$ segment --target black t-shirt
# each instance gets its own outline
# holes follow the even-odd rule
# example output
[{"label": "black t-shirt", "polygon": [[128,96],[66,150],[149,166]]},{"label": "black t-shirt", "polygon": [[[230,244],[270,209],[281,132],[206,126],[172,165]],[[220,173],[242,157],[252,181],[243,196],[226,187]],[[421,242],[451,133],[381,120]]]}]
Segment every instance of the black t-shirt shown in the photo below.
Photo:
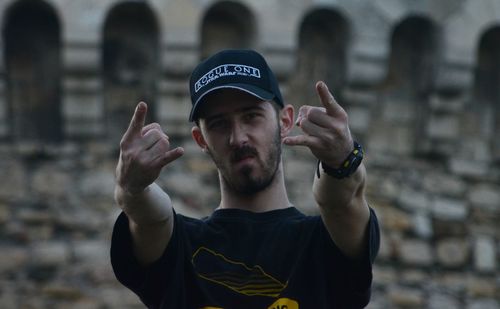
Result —
[{"label": "black t-shirt", "polygon": [[118,218],[113,231],[111,251],[111,260],[114,271],[119,281],[136,293],[148,308],[219,308],[230,309],[241,308],[262,309],[327,308],[361,308],[367,305],[370,298],[372,275],[372,264],[379,247],[379,228],[375,213],[370,209],[370,220],[367,232],[367,255],[361,260],[355,261],[343,255],[331,239],[320,216],[304,216],[295,207],[259,213],[236,209],[217,209],[210,217],[200,220],[175,214],[173,235],[162,257],[147,267],[140,267],[133,254],[127,216],[123,212]]}]

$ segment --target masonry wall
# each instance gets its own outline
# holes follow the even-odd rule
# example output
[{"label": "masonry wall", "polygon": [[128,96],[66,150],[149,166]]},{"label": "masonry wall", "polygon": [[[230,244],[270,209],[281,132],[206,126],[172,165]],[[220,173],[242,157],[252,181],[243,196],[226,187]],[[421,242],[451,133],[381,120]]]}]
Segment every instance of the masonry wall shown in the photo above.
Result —
[{"label": "masonry wall", "polygon": [[[163,1],[55,0],[0,1],[0,159],[0,308],[143,308],[136,296],[117,282],[109,265],[110,231],[119,212],[113,201],[114,175],[119,140],[138,100],[146,100],[151,108],[148,120],[159,122],[171,138],[171,143],[186,148],[186,155],[164,170],[157,182],[169,192],[178,212],[197,217],[209,214],[219,203],[216,171],[209,158],[192,142],[187,119],[190,105],[187,83],[191,69],[211,52],[226,47],[252,47],[263,53],[279,77],[286,101],[298,108],[304,104],[318,104],[312,87],[317,79],[325,80],[349,114],[350,125],[355,138],[365,145],[369,203],[377,211],[382,229],[382,245],[375,267],[371,308],[500,308],[500,121],[500,0],[410,1],[398,0],[318,1],[281,0],[237,1],[178,0]],[[316,162],[307,149],[284,148],[286,180],[292,202],[305,213],[317,214],[310,189]]]}]

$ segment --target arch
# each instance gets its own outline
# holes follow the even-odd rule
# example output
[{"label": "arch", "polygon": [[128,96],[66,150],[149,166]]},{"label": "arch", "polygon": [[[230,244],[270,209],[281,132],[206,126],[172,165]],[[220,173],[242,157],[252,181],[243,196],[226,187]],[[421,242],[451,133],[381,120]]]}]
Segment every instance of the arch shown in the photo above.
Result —
[{"label": "arch", "polygon": [[480,38],[477,48],[477,61],[473,91],[474,95],[474,100],[478,106],[475,109],[480,113],[481,122],[486,135],[492,137],[495,160],[500,160],[500,139],[499,135],[500,131],[500,25],[494,25],[484,31]]},{"label": "arch", "polygon": [[57,142],[63,139],[63,122],[61,110],[61,32],[59,19],[53,8],[44,1],[22,0],[11,5],[7,10],[2,34],[5,45],[4,60],[6,67],[6,75],[10,134],[13,139],[36,141]]},{"label": "arch", "polygon": [[153,12],[146,2],[129,1],[119,3],[110,9],[104,24],[101,60],[104,91],[104,101],[107,121],[107,131],[111,138],[120,138],[127,127],[136,104],[140,101],[148,102],[148,121],[154,121],[156,110],[155,106],[157,93],[156,84],[160,74],[159,63],[159,31],[157,21]]},{"label": "arch", "polygon": [[220,1],[209,8],[204,15],[201,26],[201,51],[200,53],[201,59],[204,59],[218,50],[228,48],[253,48],[256,35],[256,25],[253,13],[245,6],[240,3],[229,1]]},{"label": "arch", "polygon": [[475,75],[474,92],[474,96],[479,102],[483,102],[487,104],[493,104],[500,105],[500,25],[489,27],[481,36],[477,48],[477,63]]},{"label": "arch", "polygon": [[324,80],[335,95],[339,100],[346,81],[346,76],[347,52],[349,43],[350,31],[349,21],[340,13],[334,10],[326,8],[321,8],[313,10],[306,14],[301,22],[298,35],[297,66],[296,72],[292,78],[290,94],[293,99],[298,101],[297,103],[303,104],[317,101],[314,85],[315,81],[320,80]]},{"label": "arch", "polygon": [[391,36],[391,48],[389,61],[388,74],[384,85],[392,94],[409,99],[418,99],[426,96],[429,92],[434,84],[434,79],[438,57],[437,56],[437,33],[436,28],[430,20],[424,17],[418,16],[411,16],[404,19],[395,26]]}]

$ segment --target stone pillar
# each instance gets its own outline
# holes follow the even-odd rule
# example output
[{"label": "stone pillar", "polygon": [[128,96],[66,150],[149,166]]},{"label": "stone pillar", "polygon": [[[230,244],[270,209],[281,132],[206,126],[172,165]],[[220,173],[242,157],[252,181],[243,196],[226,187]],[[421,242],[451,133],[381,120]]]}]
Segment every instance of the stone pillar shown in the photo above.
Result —
[{"label": "stone pillar", "polygon": [[63,111],[65,127],[65,135],[70,138],[93,138],[103,136],[105,129],[103,114],[102,85],[99,74],[100,60],[100,54],[97,42],[93,41],[75,41],[65,41],[63,52],[64,69],[63,82]]}]

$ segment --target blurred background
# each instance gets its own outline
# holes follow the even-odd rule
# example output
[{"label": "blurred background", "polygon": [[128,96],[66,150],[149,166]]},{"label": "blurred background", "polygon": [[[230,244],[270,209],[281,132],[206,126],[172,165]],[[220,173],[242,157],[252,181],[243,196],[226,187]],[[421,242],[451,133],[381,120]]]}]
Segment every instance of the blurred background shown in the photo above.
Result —
[{"label": "blurred background", "polygon": [[[349,114],[351,131],[366,149],[369,203],[378,213],[382,231],[381,250],[374,268],[373,298],[368,308],[445,308],[494,309],[500,306],[500,0],[245,0],[231,1],[183,0],[117,1],[107,0],[0,0],[0,182],[0,308],[144,308],[135,295],[117,282],[109,265],[110,231],[119,212],[113,201],[114,173],[120,139],[139,99],[150,104],[149,121],[160,122],[174,146],[183,146],[187,153],[164,171],[157,182],[171,194],[177,212],[196,217],[207,216],[220,202],[216,172],[209,158],[201,152],[190,138],[188,78],[194,66],[212,52],[229,47],[250,47],[262,52],[279,78],[286,102],[298,107],[304,104],[319,105],[313,88],[316,80],[323,79]],[[292,203],[308,214],[318,213],[310,192],[316,161],[306,148],[284,148],[286,178]]]}]

